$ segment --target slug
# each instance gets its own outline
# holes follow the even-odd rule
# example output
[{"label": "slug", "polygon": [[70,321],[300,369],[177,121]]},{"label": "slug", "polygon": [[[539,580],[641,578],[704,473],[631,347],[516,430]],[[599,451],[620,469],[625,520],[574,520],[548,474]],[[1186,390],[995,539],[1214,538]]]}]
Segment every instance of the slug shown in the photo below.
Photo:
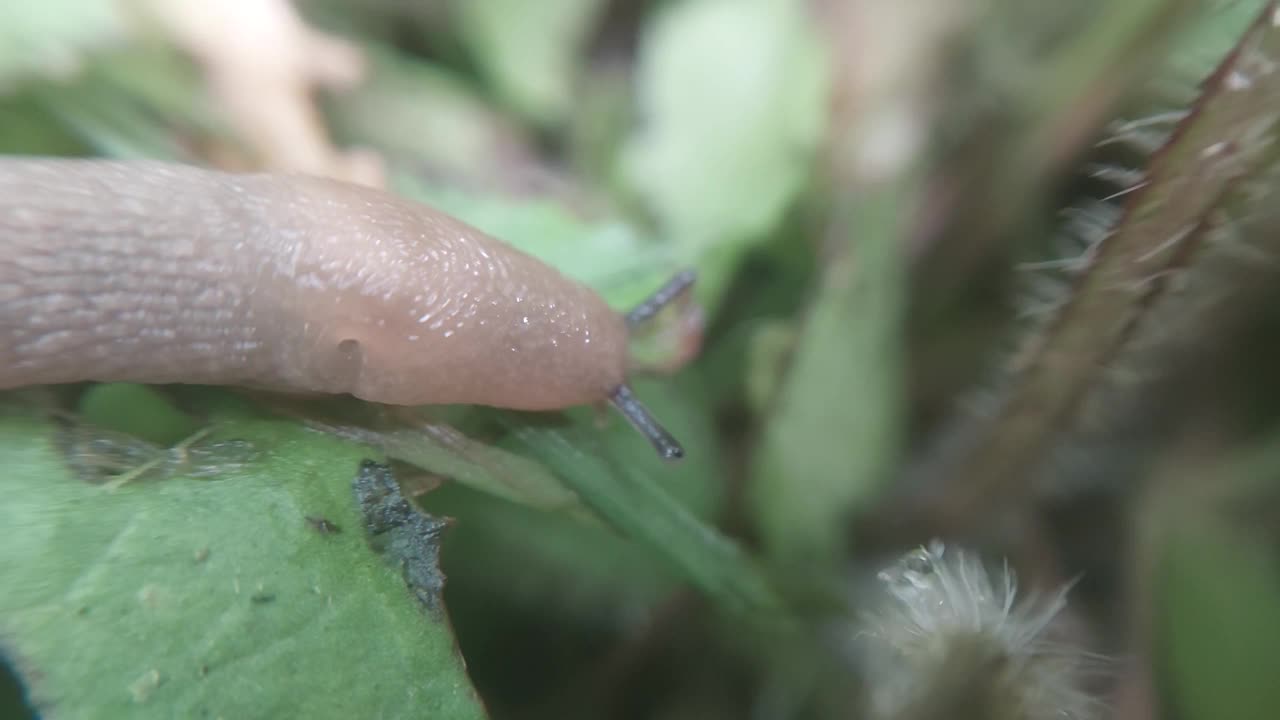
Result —
[{"label": "slug", "polygon": [[0,389],[88,381],[224,385],[305,394],[349,394],[366,401],[398,405],[467,404],[542,412],[609,401],[667,460],[682,457],[683,449],[633,396],[627,384],[629,330],[693,283],[693,273],[683,272],[629,315],[613,311],[597,293],[543,263],[440,211],[370,187],[297,174],[232,173],[172,163],[11,156],[0,158]]}]

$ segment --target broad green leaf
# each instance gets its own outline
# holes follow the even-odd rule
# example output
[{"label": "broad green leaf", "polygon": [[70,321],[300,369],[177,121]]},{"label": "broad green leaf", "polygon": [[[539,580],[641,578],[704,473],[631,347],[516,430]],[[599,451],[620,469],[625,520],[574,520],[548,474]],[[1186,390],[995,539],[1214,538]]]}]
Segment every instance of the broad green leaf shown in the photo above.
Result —
[{"label": "broad green leaf", "polygon": [[462,0],[453,4],[459,31],[499,96],[524,116],[539,124],[548,125],[561,120],[572,108],[577,69],[586,36],[603,5],[602,0],[544,0],[534,3],[518,0]]},{"label": "broad green leaf", "polygon": [[[567,413],[515,413],[490,409],[460,407],[394,411],[384,419],[378,410],[359,412],[340,404],[340,412],[326,412],[317,404],[268,406],[302,419],[314,427],[376,447],[386,455],[442,478],[445,485],[420,499],[429,512],[459,518],[459,525],[451,531],[448,574],[470,588],[531,599],[554,597],[565,610],[610,604],[647,608],[684,582],[702,586],[715,595],[718,571],[729,575],[728,585],[759,581],[741,579],[752,570],[716,569],[727,543],[707,523],[721,508],[724,477],[706,404],[692,377],[636,381],[636,388],[652,411],[685,444],[687,456],[680,464],[663,464],[646,441],[612,411],[602,416],[588,407]],[[631,476],[638,474],[660,498],[632,502]],[[543,451],[571,442],[588,467],[575,468],[562,451],[547,459]],[[629,468],[623,479],[599,474],[604,468]],[[648,531],[644,525],[679,528],[685,535]],[[743,604],[733,593],[751,593],[730,587],[724,594],[729,605]],[[522,433],[525,427],[533,428],[533,437]]]},{"label": "broad green leaf", "polygon": [[683,0],[667,8],[643,35],[638,72],[639,100],[643,120],[624,150],[620,171],[656,216],[663,230],[692,255],[718,243],[752,241],[773,228],[807,180],[812,157],[824,128],[827,106],[828,72],[820,38],[809,24],[809,9],[795,0]]},{"label": "broad green leaf", "polygon": [[[0,481],[5,500],[0,509],[0,631],[6,655],[20,667],[34,697],[52,717],[394,717],[483,718],[485,714],[468,681],[437,596],[440,579],[432,567],[440,524],[424,516],[365,515],[357,501],[352,481],[380,482],[376,464],[363,462],[370,451],[284,422],[229,421],[208,438],[199,480],[180,474],[122,484],[92,484],[69,471],[65,452],[96,452],[93,447],[71,442],[52,425],[15,412],[0,418],[0,457],[6,470]],[[252,445],[253,455],[219,464],[219,448],[236,438]],[[373,539],[388,555],[376,553],[365,530],[366,518],[379,516],[386,531]]]}]

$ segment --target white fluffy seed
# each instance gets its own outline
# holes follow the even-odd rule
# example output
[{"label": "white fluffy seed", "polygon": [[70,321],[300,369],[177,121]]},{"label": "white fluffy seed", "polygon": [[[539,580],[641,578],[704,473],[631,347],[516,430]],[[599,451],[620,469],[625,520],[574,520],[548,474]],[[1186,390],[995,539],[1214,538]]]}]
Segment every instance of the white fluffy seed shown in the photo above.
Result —
[{"label": "white fluffy seed", "polygon": [[1087,671],[1099,660],[1074,645],[1053,640],[1058,621],[1066,607],[1067,586],[1043,597],[1031,594],[1019,600],[1014,574],[1005,566],[998,572],[990,573],[977,556],[936,542],[908,553],[878,575],[885,592],[883,606],[865,616],[860,634],[872,692],[873,718],[919,718],[950,717],[984,708],[978,716],[1026,720],[1086,720],[1100,715],[1100,703],[1083,688]]}]

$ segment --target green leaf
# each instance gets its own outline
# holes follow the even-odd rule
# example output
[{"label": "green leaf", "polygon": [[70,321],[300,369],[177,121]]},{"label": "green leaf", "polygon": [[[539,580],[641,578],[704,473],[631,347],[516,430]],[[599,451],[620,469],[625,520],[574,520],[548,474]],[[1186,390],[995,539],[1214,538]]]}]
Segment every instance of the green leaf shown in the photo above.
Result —
[{"label": "green leaf", "polygon": [[[782,608],[774,587],[750,557],[732,541],[704,522],[668,489],[679,471],[676,466],[662,463],[644,441],[620,423],[615,422],[613,434],[597,428],[588,411],[576,411],[574,424],[560,427],[512,422],[510,428],[512,442],[550,467],[599,516],[625,536],[648,549],[705,594],[729,611],[771,615]],[[673,419],[665,419],[676,433],[681,429]],[[709,447],[701,447],[688,452],[711,452]],[[662,477],[673,476],[665,483]]]},{"label": "green leaf", "polygon": [[1169,56],[1162,85],[1166,87],[1176,84],[1188,88],[1193,88],[1209,75],[1263,10],[1269,0],[1228,0],[1224,2],[1202,3],[1194,22],[1189,22],[1170,42],[1173,49]]},{"label": "green leaf", "polygon": [[696,266],[680,262],[673,244],[646,237],[630,223],[612,218],[590,219],[579,216],[558,202],[546,199],[519,199],[475,193],[424,182],[404,173],[393,174],[394,189],[407,197],[424,202],[457,217],[560,270],[564,274],[597,290],[614,309],[625,313],[671,279],[677,271],[693,268],[699,277],[689,294],[693,302],[663,314],[632,336],[632,359],[637,367],[668,367],[673,357],[682,357],[688,347],[700,342],[701,318],[710,314],[721,290],[713,278],[709,287],[708,276],[725,275],[730,258],[705,257]]},{"label": "green leaf", "polygon": [[138,437],[143,440],[163,444],[177,443],[200,430],[197,422],[176,408],[171,400],[153,387],[126,383],[105,383],[91,386],[80,397],[78,410],[81,418],[85,423]]},{"label": "green leaf", "polygon": [[0,5],[0,89],[10,82],[36,76],[66,76],[79,70],[86,61],[87,52],[114,44],[123,39],[125,30],[117,3],[110,0],[45,0],[41,2],[7,2]]},{"label": "green leaf", "polygon": [[642,123],[625,147],[620,170],[669,235],[693,255],[716,243],[752,241],[773,228],[806,182],[813,154],[820,141],[827,113],[828,70],[819,37],[809,25],[809,12],[804,4],[790,0],[686,0],[668,7],[643,36],[638,76]]},{"label": "green leaf", "polygon": [[0,97],[0,154],[13,154],[73,156],[86,154],[89,150],[87,146],[53,118],[46,107],[30,92],[21,92]]},{"label": "green leaf", "polygon": [[660,242],[641,233],[633,224],[614,218],[585,218],[553,200],[514,198],[481,194],[424,182],[408,174],[397,173],[392,176],[395,191],[449,213],[560,270],[564,274],[595,289],[619,312],[627,312],[671,279],[676,272],[693,268],[699,276],[689,294],[692,301],[660,316],[632,336],[632,359],[635,367],[668,367],[683,364],[687,349],[701,343],[702,318],[712,313],[723,289],[714,278],[728,273],[732,257],[703,257],[696,265],[683,262],[671,242]]},{"label": "green leaf", "polygon": [[1205,720],[1228,717],[1241,720],[1273,718],[1280,703],[1280,686],[1275,682],[1274,669],[1280,660],[1280,578],[1274,554],[1266,545],[1216,522],[1171,523],[1169,539],[1163,549],[1156,596],[1157,642],[1163,658],[1165,685],[1178,715],[1189,720]]},{"label": "green leaf", "polygon": [[394,189],[407,197],[428,203],[541,260],[602,293],[615,307],[626,309],[655,290],[680,267],[671,246],[643,235],[632,225],[617,219],[588,220],[576,215],[560,203],[545,199],[518,199],[481,194],[427,183],[406,174],[393,175]]},{"label": "green leaf", "polygon": [[[618,416],[599,417],[589,410],[577,411],[560,421],[545,417],[497,414],[492,418],[509,430],[493,450],[516,452],[544,461],[540,467],[577,498],[596,521],[584,524],[562,513],[549,513],[446,486],[422,498],[427,510],[463,519],[449,535],[448,575],[473,589],[515,595],[521,600],[556,607],[567,613],[598,613],[601,607],[650,607],[685,582],[704,584],[702,566],[716,561],[725,541],[707,523],[722,509],[724,469],[715,450],[714,426],[695,385],[679,380],[639,382],[635,388],[652,410],[686,446],[687,456],[678,464],[661,463],[649,446]],[[695,535],[636,532],[640,522],[698,528]],[[630,503],[634,482],[641,482],[662,499]],[[568,441],[587,464],[581,468],[566,458],[574,454],[556,449]],[[631,468],[641,480],[619,477],[614,468]]]},{"label": "green leaf", "polygon": [[[97,447],[71,442],[50,424],[15,413],[0,418],[0,485],[5,499],[0,509],[0,637],[6,656],[16,663],[36,700],[51,714],[80,717],[405,717],[482,718],[486,716],[470,684],[432,587],[435,538],[430,533],[404,534],[413,521],[428,529],[438,526],[424,516],[401,523],[380,536],[392,558],[373,553],[352,486],[369,451],[284,422],[230,421],[204,444],[202,480],[180,475],[119,485],[91,484],[70,473],[62,449],[83,456]],[[251,461],[218,463],[219,448],[232,439],[248,440],[256,451]],[[419,554],[402,574],[400,562],[411,549]]]},{"label": "green leaf", "polygon": [[359,86],[327,98],[326,109],[339,144],[354,144],[377,149],[398,170],[418,172],[425,166],[431,176],[440,177],[450,184],[502,187],[519,180],[518,173],[533,160],[533,152],[520,128],[489,106],[462,77],[443,66],[407,57],[370,42],[362,47],[370,67],[367,79]]},{"label": "green leaf", "polygon": [[464,0],[454,3],[459,31],[484,72],[500,97],[524,116],[541,125],[552,125],[569,113],[573,104],[573,91],[584,42],[603,4],[601,0],[544,0],[534,3],[518,0]]},{"label": "green leaf", "polygon": [[[538,463],[469,437],[448,422],[415,418],[402,420],[357,422],[353,420],[307,420],[309,425],[344,438],[376,447],[390,458],[404,462],[497,498],[544,511],[565,511],[582,515],[584,511],[576,496],[548,471]],[[480,410],[472,411],[463,408],[451,420],[465,420],[485,412]]]},{"label": "green leaf", "polygon": [[844,530],[851,512],[872,499],[889,479],[897,456],[902,411],[901,332],[906,277],[900,259],[901,240],[912,197],[909,180],[867,189],[835,217],[844,241],[829,257],[786,378],[769,418],[752,481],[752,501],[768,550],[781,562],[803,559],[802,568],[830,567],[844,556]]},{"label": "green leaf", "polygon": [[187,160],[189,154],[177,137],[176,128],[212,133],[217,126],[200,90],[203,86],[190,65],[174,52],[160,47],[133,46],[97,56],[94,64],[72,81],[64,83],[42,83],[32,86],[29,92],[55,120],[91,148],[94,154],[125,159]]}]

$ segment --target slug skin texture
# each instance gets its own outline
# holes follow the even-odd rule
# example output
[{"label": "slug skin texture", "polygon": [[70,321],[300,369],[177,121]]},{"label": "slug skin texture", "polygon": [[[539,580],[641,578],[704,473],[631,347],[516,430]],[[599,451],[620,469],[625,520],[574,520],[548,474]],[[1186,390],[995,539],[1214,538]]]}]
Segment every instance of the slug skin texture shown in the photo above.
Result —
[{"label": "slug skin texture", "polygon": [[400,405],[471,404],[536,411],[602,402],[626,382],[627,330],[624,319],[591,290],[535,259],[443,213],[384,192],[343,182],[294,175],[233,174],[167,163],[8,157],[0,160],[0,388],[85,381],[236,385],[288,392],[349,393],[369,401]]}]

